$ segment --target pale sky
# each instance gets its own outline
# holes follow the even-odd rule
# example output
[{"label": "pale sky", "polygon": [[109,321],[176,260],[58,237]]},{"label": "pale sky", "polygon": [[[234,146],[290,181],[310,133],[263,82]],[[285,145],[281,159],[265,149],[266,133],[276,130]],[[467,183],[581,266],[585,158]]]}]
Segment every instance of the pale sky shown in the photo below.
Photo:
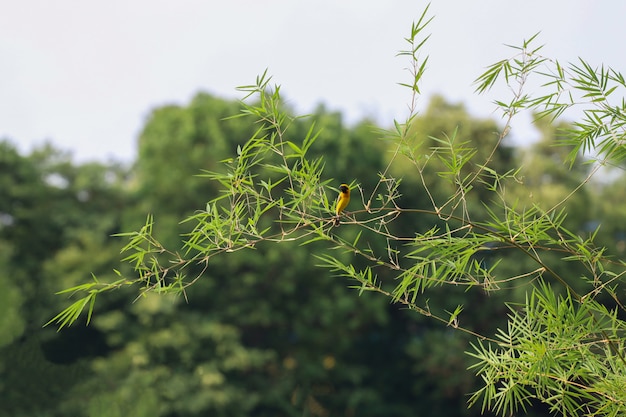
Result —
[{"label": "pale sky", "polygon": [[[98,1],[62,0],[1,1],[0,15],[0,138],[11,139],[24,153],[48,140],[60,149],[72,152],[76,160],[133,160],[136,155],[136,139],[150,110],[163,104],[186,104],[200,90],[226,98],[240,98],[235,86],[251,84],[266,67],[291,105],[301,112],[308,112],[321,102],[344,113],[348,122],[371,116],[385,126],[405,116],[409,92],[396,83],[407,82],[406,61],[394,55],[404,46],[412,21],[417,20],[428,2],[397,0],[329,0],[307,1],[286,0],[208,1],[118,0]],[[490,64],[514,53],[503,44],[517,45],[540,30],[539,44],[546,44],[542,54],[568,63],[580,56],[596,65],[603,64],[626,73],[626,55],[624,51],[626,5],[625,1],[541,0],[510,1],[498,0],[433,0],[429,12],[435,19],[426,31],[432,34],[422,53],[430,55],[420,103],[426,105],[431,94],[441,93],[449,100],[463,102],[474,115],[497,118],[492,101],[503,96],[473,94],[472,81]],[[513,128],[513,135],[522,141],[532,137],[522,118]]]}]

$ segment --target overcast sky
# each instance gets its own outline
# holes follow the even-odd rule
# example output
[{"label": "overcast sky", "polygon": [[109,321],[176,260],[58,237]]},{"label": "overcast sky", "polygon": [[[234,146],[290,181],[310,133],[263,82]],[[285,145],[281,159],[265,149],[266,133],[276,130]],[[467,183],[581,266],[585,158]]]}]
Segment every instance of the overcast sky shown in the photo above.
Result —
[{"label": "overcast sky", "polygon": [[[71,151],[77,160],[132,160],[136,155],[136,139],[149,112],[157,106],[174,103],[184,105],[200,90],[228,98],[240,98],[234,87],[252,82],[267,67],[291,104],[303,113],[323,101],[330,109],[342,111],[350,122],[365,116],[374,117],[383,125],[404,117],[409,92],[395,84],[407,80],[406,61],[394,55],[402,49],[412,21],[418,19],[427,2],[398,0],[326,0],[308,1],[284,0],[210,1],[110,0],[106,1],[28,0],[5,2],[0,8],[0,138],[11,139],[24,153],[47,139],[61,149]],[[594,64],[603,64],[626,73],[626,57],[624,53],[626,1],[541,0],[509,1],[434,0],[429,12],[436,17],[427,32],[433,33],[423,52],[431,56],[424,80],[422,106],[431,94],[440,93],[452,101],[463,101],[473,114],[494,117],[493,96],[475,96],[472,82],[486,66],[513,53],[503,44],[518,44],[539,31],[544,54],[566,63],[580,56]],[[521,123],[512,131],[519,138],[531,137]]]}]

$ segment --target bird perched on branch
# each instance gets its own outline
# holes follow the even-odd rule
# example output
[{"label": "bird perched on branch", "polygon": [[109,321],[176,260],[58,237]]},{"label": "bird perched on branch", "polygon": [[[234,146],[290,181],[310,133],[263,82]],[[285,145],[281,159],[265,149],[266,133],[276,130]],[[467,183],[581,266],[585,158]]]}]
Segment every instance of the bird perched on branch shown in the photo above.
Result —
[{"label": "bird perched on branch", "polygon": [[341,212],[345,209],[350,201],[350,187],[346,184],[341,184],[339,188],[340,193],[339,194],[336,205],[336,216],[334,224],[337,226],[340,224],[340,220],[339,220]]}]

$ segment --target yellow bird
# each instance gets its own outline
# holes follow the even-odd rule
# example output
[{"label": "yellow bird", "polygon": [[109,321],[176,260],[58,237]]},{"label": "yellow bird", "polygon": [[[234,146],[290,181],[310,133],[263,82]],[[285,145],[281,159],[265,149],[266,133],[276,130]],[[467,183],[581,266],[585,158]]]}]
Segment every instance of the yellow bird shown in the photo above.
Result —
[{"label": "yellow bird", "polygon": [[336,205],[336,216],[334,224],[337,226],[340,224],[339,218],[342,211],[346,208],[350,201],[350,190],[349,186],[345,184],[341,184],[339,188],[340,193],[339,194]]}]

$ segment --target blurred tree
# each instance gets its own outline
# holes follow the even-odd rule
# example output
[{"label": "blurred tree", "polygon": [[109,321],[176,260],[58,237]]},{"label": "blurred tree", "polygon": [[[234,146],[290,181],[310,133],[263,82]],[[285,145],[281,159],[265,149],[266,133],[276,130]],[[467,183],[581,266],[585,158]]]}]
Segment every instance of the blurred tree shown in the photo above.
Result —
[{"label": "blurred tree", "polygon": [[570,124],[563,122],[556,124],[549,123],[548,119],[538,119],[535,123],[541,134],[540,140],[529,148],[521,151],[519,163],[521,167],[519,175],[519,183],[509,187],[510,194],[509,202],[531,207],[534,203],[546,211],[556,207],[555,211],[563,210],[567,213],[566,226],[571,229],[581,231],[583,226],[590,220],[593,213],[589,210],[591,200],[590,189],[584,188],[570,196],[585,180],[590,171],[590,165],[586,163],[581,155],[570,165],[567,161],[567,155],[572,152],[573,147],[563,144],[567,139],[567,133],[571,128]]},{"label": "blurred tree", "polygon": [[623,259],[626,252],[626,226],[623,221],[626,216],[626,207],[623,203],[626,199],[626,175],[622,172],[618,172],[616,177],[616,172],[608,173],[613,178],[606,182],[595,184],[598,191],[598,195],[594,195],[592,206],[588,210],[594,209],[593,213],[594,217],[590,219],[587,227],[583,232],[592,233],[599,227],[599,238],[601,243],[618,259]]},{"label": "blurred tree", "polygon": [[[79,282],[100,262],[102,275],[106,276],[119,261],[119,246],[106,240],[109,234],[120,231],[120,214],[125,200],[122,185],[128,172],[119,165],[84,164],[78,167],[71,163],[70,156],[47,145],[35,150],[28,156],[19,155],[14,146],[6,140],[0,143],[0,230],[0,282],[3,300],[0,304],[2,311],[0,322],[2,355],[0,362],[0,395],[3,399],[2,415],[30,415],[49,412],[58,401],[59,396],[85,376],[85,366],[78,359],[102,354],[105,348],[95,328],[76,328],[69,332],[59,333],[49,328],[42,331],[41,326],[50,319],[50,311],[61,307],[65,302],[53,293]],[[77,262],[89,267],[82,270],[74,270]]]},{"label": "blurred tree", "polygon": [[[355,413],[368,416],[368,408],[380,409],[398,394],[380,380],[391,381],[397,374],[382,376],[387,366],[370,367],[371,355],[384,355],[386,343],[397,327],[387,329],[389,308],[383,298],[354,298],[345,286],[317,275],[307,247],[292,248],[259,245],[253,253],[236,253],[211,263],[201,279],[186,293],[187,303],[152,297],[140,300],[122,314],[116,304],[104,303],[92,325],[106,336],[106,345],[116,351],[94,362],[92,382],[80,385],[72,398],[86,398],[84,392],[91,392],[90,401],[69,401],[63,406],[74,413],[91,409],[95,415],[196,415],[300,415],[304,409],[321,415]],[[229,110],[236,114],[236,105],[200,93],[188,107],[156,109],[141,136],[136,188],[139,212],[148,205],[154,209],[157,221],[175,219],[200,207],[217,194],[217,190],[204,179],[189,181],[187,177],[207,169],[218,169],[218,161],[234,156],[241,137],[254,132],[254,126],[246,119],[225,120]],[[367,178],[382,168],[382,143],[374,140],[376,127],[369,123],[357,124],[354,131],[343,126],[338,113],[327,114],[320,107],[315,120],[325,127],[320,136],[322,145],[316,152],[323,154],[336,152],[338,146],[353,150],[348,158],[339,158],[330,165],[338,172],[348,169],[351,179]],[[297,120],[288,132],[296,138],[310,129],[309,121]],[[373,337],[377,338],[379,349],[357,354],[360,341],[367,341]],[[157,388],[144,398],[140,409],[134,392],[143,386]],[[79,261],[74,248],[70,247],[57,262]],[[98,406],[113,397],[118,398],[118,409],[108,409]],[[71,274],[87,273],[83,264],[74,262]],[[162,226],[161,232],[173,240],[175,231]],[[399,403],[397,413],[388,415],[403,415],[410,409]],[[101,390],[103,380],[115,388]],[[190,275],[203,269],[190,266]],[[167,172],[155,168],[168,166]]]},{"label": "blurred tree", "polygon": [[[234,253],[186,268],[188,278],[202,277],[185,291],[185,299],[149,294],[128,305],[129,292],[124,289],[100,302],[90,331],[64,331],[66,342],[47,333],[43,338],[48,357],[59,363],[89,365],[81,384],[73,387],[59,404],[60,413],[91,416],[146,415],[154,416],[235,415],[403,415],[436,411],[451,416],[474,415],[478,410],[466,410],[464,393],[477,389],[475,379],[466,370],[472,359],[458,353],[469,348],[468,336],[437,325],[429,319],[388,305],[384,298],[368,296],[355,297],[344,283],[319,274],[312,254],[324,245],[290,246],[259,243],[253,251]],[[118,278],[110,271],[117,256],[117,243],[105,237],[121,229],[133,227],[145,210],[156,214],[157,233],[171,243],[190,229],[177,223],[221,193],[215,183],[193,176],[206,170],[223,171],[220,161],[235,157],[244,137],[253,135],[257,128],[246,118],[227,119],[238,111],[238,104],[199,93],[186,108],[169,106],[154,111],[142,133],[135,175],[114,166],[83,165],[77,167],[57,156],[54,163],[39,155],[53,191],[76,196],[63,210],[65,237],[61,248],[42,265],[48,292],[74,285],[93,272],[100,280],[111,282]],[[436,173],[442,170],[441,161],[419,159],[442,145],[441,133],[456,130],[454,141],[478,151],[469,158],[468,176],[483,157],[494,170],[507,170],[519,163],[517,155],[546,163],[555,159],[538,152],[516,153],[512,148],[498,146],[495,121],[473,119],[462,106],[435,97],[424,114],[416,117],[411,137],[427,139],[406,148],[407,158],[393,166],[393,175],[402,179],[403,190],[412,190],[398,200],[403,206],[428,207],[424,186],[437,192],[431,196],[441,202],[454,186]],[[382,130],[366,120],[346,128],[340,114],[319,107],[314,114],[315,127],[321,129],[309,158],[325,157],[324,175],[338,182],[358,183],[349,211],[363,211],[368,196],[385,174],[394,143],[380,139]],[[489,334],[506,321],[506,308],[499,300],[523,300],[523,296],[504,291],[492,294],[487,305],[485,292],[442,286],[428,292],[433,312],[451,311],[461,303],[474,311],[463,319],[464,325]],[[400,217],[391,229],[404,232],[429,229],[434,217],[414,212]],[[287,139],[300,142],[312,128],[310,119],[294,119],[285,133]],[[388,242],[365,229],[361,234],[373,251],[387,250]],[[471,196],[468,210],[485,217],[482,190]],[[520,201],[541,188],[544,183],[530,181],[515,194]],[[362,259],[345,253],[343,260],[358,269],[368,266]],[[356,229],[343,227],[336,231],[344,240],[356,239]],[[411,173],[417,163],[423,170],[426,185]],[[394,283],[383,269],[379,275],[383,285]],[[513,257],[501,269],[523,265]],[[559,184],[571,178],[565,173],[553,180]],[[533,175],[537,169],[560,170],[547,166],[530,168]],[[273,174],[260,168],[264,178]],[[544,141],[551,140],[546,129]],[[106,407],[115,398],[115,407]],[[425,398],[416,405],[414,398]]]},{"label": "blurred tree", "polygon": [[23,296],[18,286],[13,283],[17,271],[13,268],[9,261],[12,249],[10,244],[4,240],[0,240],[0,337],[0,348],[13,342],[24,333],[25,325],[25,321],[21,311],[23,306]]},{"label": "blurred tree", "polygon": [[[117,165],[73,164],[68,156],[47,146],[23,158],[7,143],[0,150],[0,167],[11,175],[0,177],[0,250],[0,263],[10,275],[0,277],[5,290],[3,352],[9,357],[31,358],[24,364],[0,360],[6,415],[163,416],[229,415],[394,416],[417,414],[478,415],[482,410],[465,408],[466,393],[480,389],[468,369],[478,357],[460,355],[477,336],[504,334],[529,324],[551,319],[551,311],[571,311],[571,294],[594,285],[580,261],[596,255],[571,230],[588,234],[596,213],[605,213],[617,223],[621,212],[594,199],[619,187],[621,180],[601,190],[576,191],[590,171],[574,160],[570,171],[561,162],[577,152],[575,128],[538,121],[542,141],[524,152],[502,143],[504,135],[494,121],[472,118],[463,107],[435,96],[425,112],[387,132],[366,121],[345,127],[340,114],[318,106],[312,120],[294,117],[281,106],[278,94],[259,81],[260,102],[244,106],[243,111],[261,116],[255,121],[234,117],[243,105],[200,93],[186,106],[168,106],[154,110],[140,136],[138,160],[133,172]],[[80,284],[92,272],[98,280],[83,287],[92,295],[101,290],[119,290],[99,303],[92,325],[55,334],[52,329],[34,332],[63,301],[48,296],[56,290]],[[116,269],[117,244],[106,238],[112,233],[135,228],[148,211],[156,216],[156,228],[125,235],[129,265]],[[336,184],[353,183],[353,199],[340,228],[329,227]],[[355,298],[345,283],[318,272],[319,263],[355,280],[357,289],[381,292],[413,311],[406,311],[368,293]],[[591,291],[590,317],[607,317]],[[31,381],[38,400],[26,402],[24,381]],[[131,305],[129,285],[141,283],[141,294]],[[274,245],[310,237],[306,245]],[[529,286],[547,276],[556,282],[550,285]],[[265,207],[280,220],[262,218]],[[569,214],[562,224],[558,212],[561,208]],[[610,226],[619,244],[620,227]],[[573,353],[586,342],[567,347]],[[560,330],[579,329],[571,322]],[[178,292],[180,298],[155,293]],[[140,272],[136,281],[122,278]],[[534,327],[527,333],[536,343]],[[559,318],[579,319],[574,313]],[[586,352],[594,358],[600,349]]]},{"label": "blurred tree", "polygon": [[127,228],[134,229],[145,220],[145,213],[152,213],[157,220],[157,232],[163,242],[175,245],[178,241],[179,234],[187,230],[179,224],[181,218],[202,207],[210,197],[216,195],[218,188],[212,183],[196,177],[204,170],[221,170],[221,160],[234,156],[238,145],[243,144],[256,130],[252,123],[227,119],[239,113],[240,107],[238,103],[217,98],[205,93],[199,93],[193,99],[188,107],[174,106],[167,106],[155,109],[149,117],[139,137],[138,159],[136,164],[137,190],[136,198],[139,206],[126,221]]},{"label": "blurred tree", "polygon": [[[222,170],[219,161],[237,156],[237,147],[257,130],[247,119],[226,119],[238,111],[238,104],[199,93],[188,106],[156,109],[142,132],[136,173],[117,165],[73,164],[68,156],[47,146],[24,158],[6,143],[4,160],[15,179],[4,176],[2,220],[3,262],[19,276],[29,276],[11,252],[16,244],[23,253],[38,233],[49,238],[29,265],[43,280],[36,284],[27,278],[19,287],[6,277],[5,332],[7,352],[30,352],[34,366],[8,368],[4,361],[5,393],[15,393],[22,380],[39,381],[40,401],[23,406],[24,396],[11,396],[11,415],[49,408],[49,415],[135,416],[254,415],[402,415],[434,412],[451,416],[474,415],[479,410],[466,410],[464,393],[477,389],[476,380],[466,370],[472,361],[458,352],[470,349],[468,336],[433,323],[430,319],[388,305],[384,298],[370,296],[354,297],[344,282],[320,275],[310,254],[323,248],[315,243],[305,246],[258,244],[253,252],[237,252],[212,260],[205,271],[203,264],[187,266],[188,276],[203,275],[185,294],[186,300],[149,294],[129,305],[130,290],[124,289],[99,301],[93,326],[55,333],[50,328],[17,342],[25,334],[24,307],[37,297],[39,307],[31,312],[33,325],[40,324],[65,301],[47,295],[76,284],[93,272],[103,282],[115,282],[119,243],[107,236],[134,226],[145,210],[155,213],[159,232],[171,242],[190,229],[177,223],[220,193],[215,183],[193,176],[207,170]],[[466,176],[497,146],[496,122],[472,118],[463,107],[435,97],[424,114],[416,117],[411,135],[416,141],[405,149],[407,158],[393,166],[392,175],[402,179],[402,190],[409,190],[398,200],[404,207],[428,207],[427,187],[436,201],[444,201],[453,186],[437,173],[444,169],[440,161],[419,159],[442,146],[442,132],[456,131],[454,140],[477,150],[468,161]],[[368,196],[384,173],[395,145],[382,138],[380,129],[366,120],[346,128],[340,114],[319,106],[313,119],[321,130],[309,158],[328,156],[323,174],[336,182],[358,183],[349,211],[363,211]],[[556,129],[543,125],[541,142],[524,152],[499,145],[488,163],[495,170],[507,170],[523,162],[527,168],[519,173],[524,182],[510,184],[508,197],[521,205],[532,205],[541,194],[540,202],[555,203],[587,175],[584,165],[570,173],[561,163],[563,149],[548,145],[556,140]],[[503,300],[522,300],[525,293],[516,287],[488,295],[463,288],[440,287],[428,292],[433,312],[451,311],[461,303],[474,312],[463,317],[463,325],[488,335],[507,319]],[[400,217],[391,231],[429,230],[434,217],[416,213]],[[583,228],[596,199],[581,193],[570,219],[572,227]],[[524,258],[500,251],[502,273],[516,274],[528,267]],[[311,129],[311,119],[294,119],[286,134],[296,143]],[[485,217],[484,206],[492,203],[479,192],[468,198],[471,214]],[[366,230],[362,235],[374,251],[386,250],[388,243]],[[368,265],[360,258],[344,253],[343,260],[358,269]],[[343,227],[335,232],[347,241],[357,237],[356,229]],[[47,219],[42,230],[21,219]],[[417,164],[422,170],[426,182],[411,174]],[[597,208],[619,218],[618,207]],[[380,270],[381,283],[392,283],[392,276]],[[54,379],[60,381],[53,390],[44,388]],[[576,205],[586,206],[578,215]],[[563,188],[557,194],[549,186]]]},{"label": "blurred tree", "polygon": [[[188,107],[170,106],[154,111],[141,136],[134,197],[136,210],[121,222],[138,231],[122,234],[129,240],[123,251],[132,271],[115,271],[116,281],[94,280],[69,289],[80,297],[52,320],[62,327],[74,322],[84,308],[91,319],[96,295],[139,284],[139,301],[129,308],[112,298],[93,322],[92,349],[81,359],[91,366],[84,385],[74,385],[58,409],[73,415],[312,415],[393,415],[422,414],[467,415],[491,410],[501,415],[512,415],[537,401],[562,415],[619,416],[626,404],[623,305],[619,288],[625,263],[607,257],[605,249],[594,244],[593,214],[610,210],[592,207],[597,191],[581,191],[596,171],[577,163],[582,152],[596,151],[599,163],[623,163],[626,103],[611,103],[611,94],[626,86],[625,78],[613,69],[595,68],[584,61],[563,65],[531,48],[536,36],[514,48],[515,56],[495,62],[475,81],[478,93],[487,92],[502,77],[512,96],[494,101],[506,121],[501,129],[491,120],[473,120],[461,105],[435,97],[423,117],[416,114],[416,102],[428,60],[419,53],[428,38],[421,33],[429,25],[428,6],[405,39],[410,79],[402,85],[411,90],[408,119],[383,132],[364,122],[353,129],[344,127],[340,114],[316,109],[317,127],[291,114],[265,71],[253,85],[241,87],[247,99],[237,105],[200,93]],[[38,164],[23,164],[9,151],[6,160],[24,170],[7,182],[13,185],[25,177],[29,186],[9,191],[11,199],[25,204],[2,208],[6,235],[0,236],[12,249],[8,262],[20,261],[39,273],[74,272],[86,267],[75,255],[82,249],[99,252],[96,266],[109,263],[107,245],[79,219],[68,175],[59,170],[41,171]],[[523,109],[545,118],[537,121],[544,138],[529,152],[517,153],[503,143],[513,119]],[[393,308],[368,295],[353,299],[333,280],[312,273],[314,265],[352,279],[356,290],[383,294],[395,304]],[[336,193],[333,181],[351,183],[354,203],[341,215],[341,228],[333,227],[332,208]],[[551,123],[569,108],[583,105],[583,117],[560,133]],[[460,409],[458,399],[469,389],[471,405],[482,402],[482,411]],[[46,232],[30,254],[21,251],[40,226]],[[524,93],[530,76],[543,78],[538,96]],[[483,379],[476,390],[463,370],[467,366]],[[156,293],[177,293],[181,299],[153,298]],[[238,111],[255,119],[224,119]],[[33,291],[20,285],[25,306]],[[138,212],[151,213],[145,223],[139,227]],[[50,213],[49,225],[41,221],[42,207]],[[408,317],[396,305],[420,314]],[[93,214],[102,207],[80,207]],[[559,163],[569,161],[571,172]],[[188,179],[201,171],[202,179]],[[116,407],[105,407],[115,397]]]}]

